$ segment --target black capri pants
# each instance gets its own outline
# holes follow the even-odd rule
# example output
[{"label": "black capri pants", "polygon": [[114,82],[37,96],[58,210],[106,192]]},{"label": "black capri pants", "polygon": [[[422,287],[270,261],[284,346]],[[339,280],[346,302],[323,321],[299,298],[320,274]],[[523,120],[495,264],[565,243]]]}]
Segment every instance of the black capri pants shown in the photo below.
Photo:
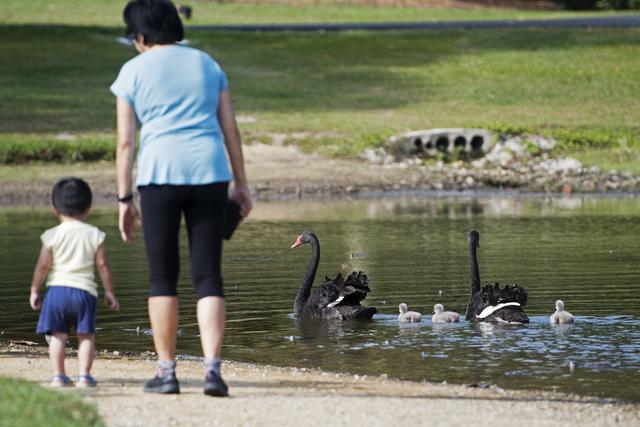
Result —
[{"label": "black capri pants", "polygon": [[148,185],[138,187],[141,200],[142,221],[150,275],[150,297],[159,296],[176,296],[178,278],[180,269],[179,234],[182,213],[184,213],[188,236],[191,272],[192,280],[198,299],[211,296],[224,297],[221,270],[221,259],[223,232],[228,196],[228,182],[201,185]]}]

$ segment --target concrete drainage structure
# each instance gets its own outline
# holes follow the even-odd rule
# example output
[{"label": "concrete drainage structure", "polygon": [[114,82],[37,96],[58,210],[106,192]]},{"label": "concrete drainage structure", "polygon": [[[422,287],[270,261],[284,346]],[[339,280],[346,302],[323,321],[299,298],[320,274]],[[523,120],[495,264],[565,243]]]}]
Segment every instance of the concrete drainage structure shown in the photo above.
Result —
[{"label": "concrete drainage structure", "polygon": [[490,151],[494,144],[492,140],[491,135],[487,130],[481,129],[450,128],[452,129],[437,129],[413,131],[394,138],[394,144],[396,148],[397,154],[403,157],[409,155],[417,155],[421,157],[436,157],[443,154],[456,158],[478,158],[483,156]]}]

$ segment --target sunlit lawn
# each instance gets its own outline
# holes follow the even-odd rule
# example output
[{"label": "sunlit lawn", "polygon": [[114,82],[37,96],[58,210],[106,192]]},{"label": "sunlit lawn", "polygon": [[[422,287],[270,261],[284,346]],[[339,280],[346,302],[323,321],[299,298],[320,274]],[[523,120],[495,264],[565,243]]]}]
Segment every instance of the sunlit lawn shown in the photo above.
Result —
[{"label": "sunlit lawn", "polygon": [[[256,119],[241,126],[246,135],[308,131],[322,137],[300,142],[312,150],[315,143],[324,154],[353,154],[366,145],[394,133],[420,128],[505,125],[525,127],[541,132],[567,134],[574,145],[635,151],[640,145],[640,97],[640,29],[507,29],[503,30],[394,32],[286,33],[187,32],[193,45],[212,54],[227,72],[238,114]],[[0,79],[0,142],[37,144],[40,137],[47,139],[62,131],[78,135],[79,140],[107,141],[113,137],[115,100],[108,90],[121,65],[135,54],[134,49],[114,41],[123,32],[117,18],[110,27],[0,25],[2,68]],[[55,9],[75,5],[89,17],[99,2],[88,2],[85,10],[78,1],[30,2],[31,6],[53,4]],[[19,1],[8,0],[0,7],[26,11]],[[108,6],[123,3],[105,1],[101,24],[107,21]],[[196,7],[213,7],[219,5],[196,3]],[[600,156],[591,156],[589,161],[597,163]],[[584,139],[582,133],[598,136]]]},{"label": "sunlit lawn", "polygon": [[[247,130],[272,131],[337,131],[347,134],[378,133],[425,127],[485,125],[497,122],[533,127],[635,128],[638,123],[640,76],[640,29],[617,30],[519,30],[408,32],[363,32],[295,34],[287,33],[251,34],[194,32],[189,35],[195,46],[212,54],[228,73],[236,106],[240,114],[251,115],[257,119],[255,124],[244,125]],[[5,132],[108,131],[114,126],[114,100],[108,89],[123,62],[135,55],[134,49],[115,42],[118,30],[69,27],[5,27],[0,27],[0,53],[5,61],[0,80],[0,128]]]}]

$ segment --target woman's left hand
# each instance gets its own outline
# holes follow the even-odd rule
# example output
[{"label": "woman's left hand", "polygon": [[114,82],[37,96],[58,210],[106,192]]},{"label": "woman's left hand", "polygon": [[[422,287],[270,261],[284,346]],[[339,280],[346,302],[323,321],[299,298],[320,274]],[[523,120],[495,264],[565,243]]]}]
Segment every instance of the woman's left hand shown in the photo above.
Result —
[{"label": "woman's left hand", "polygon": [[236,186],[231,194],[230,198],[235,201],[240,205],[240,214],[243,218],[247,217],[252,209],[253,205],[252,199],[248,188],[245,184],[240,186]]}]

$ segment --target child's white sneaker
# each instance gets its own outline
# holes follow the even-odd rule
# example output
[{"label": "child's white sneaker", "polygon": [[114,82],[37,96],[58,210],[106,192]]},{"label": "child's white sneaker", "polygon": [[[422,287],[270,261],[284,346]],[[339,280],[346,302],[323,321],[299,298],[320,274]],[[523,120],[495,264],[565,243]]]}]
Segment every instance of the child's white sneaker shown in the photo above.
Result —
[{"label": "child's white sneaker", "polygon": [[57,374],[55,375],[54,375],[50,383],[51,388],[52,387],[68,387],[73,386],[73,383],[69,377],[63,374]]},{"label": "child's white sneaker", "polygon": [[91,375],[87,374],[88,375],[83,375],[79,376],[77,381],[75,386],[79,388],[96,387],[97,383],[97,382]]}]

